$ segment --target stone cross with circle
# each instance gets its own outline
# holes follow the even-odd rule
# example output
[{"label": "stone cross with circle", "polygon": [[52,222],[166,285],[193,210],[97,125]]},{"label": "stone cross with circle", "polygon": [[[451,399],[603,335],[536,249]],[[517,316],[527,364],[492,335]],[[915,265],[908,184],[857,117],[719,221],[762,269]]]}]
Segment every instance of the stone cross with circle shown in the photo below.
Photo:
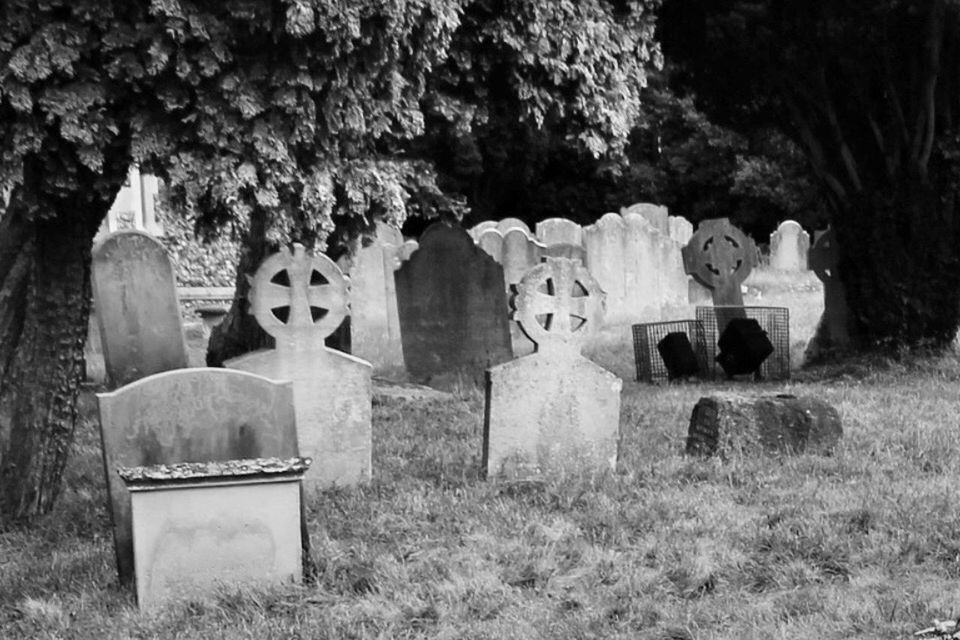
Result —
[{"label": "stone cross with circle", "polygon": [[277,349],[293,348],[298,349],[322,347],[327,336],[337,329],[349,311],[348,295],[349,283],[338,266],[324,254],[306,252],[302,245],[294,244],[291,250],[282,250],[265,259],[253,277],[248,277],[251,285],[250,298],[251,310],[261,327],[277,340]]},{"label": "stone cross with circle", "polygon": [[604,311],[604,294],[596,281],[578,259],[548,257],[528,271],[517,286],[517,294],[514,300],[515,316],[523,331],[536,344],[538,352],[580,351],[582,340],[599,327]]},{"label": "stone cross with circle", "polygon": [[743,299],[740,286],[758,262],[755,242],[730,223],[727,217],[702,221],[687,245],[681,249],[685,271],[712,292],[714,305],[724,305],[743,306]]}]

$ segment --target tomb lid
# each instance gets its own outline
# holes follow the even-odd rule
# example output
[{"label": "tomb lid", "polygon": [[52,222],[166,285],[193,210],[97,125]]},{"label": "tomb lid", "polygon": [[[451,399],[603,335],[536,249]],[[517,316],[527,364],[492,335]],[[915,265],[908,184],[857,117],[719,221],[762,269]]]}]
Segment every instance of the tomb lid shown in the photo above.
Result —
[{"label": "tomb lid", "polygon": [[312,461],[310,458],[300,457],[284,458],[267,457],[263,458],[239,459],[222,461],[190,462],[129,467],[121,466],[117,468],[118,474],[129,487],[194,482],[203,480],[246,479],[301,475],[308,469]]}]

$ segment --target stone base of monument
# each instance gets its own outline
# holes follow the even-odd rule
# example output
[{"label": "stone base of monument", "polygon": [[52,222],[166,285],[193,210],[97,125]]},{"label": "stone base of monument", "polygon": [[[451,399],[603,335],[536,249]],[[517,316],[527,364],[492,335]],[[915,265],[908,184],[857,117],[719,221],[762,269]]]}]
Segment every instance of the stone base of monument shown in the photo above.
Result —
[{"label": "stone base of monument", "polygon": [[841,419],[836,409],[822,400],[807,396],[778,395],[758,396],[747,396],[736,394],[720,394],[701,398],[694,407],[689,425],[686,449],[687,454],[728,456],[742,453],[751,454],[763,452],[776,453],[809,453],[825,455],[832,453],[842,435]]},{"label": "stone base of monument", "polygon": [[204,598],[223,586],[258,585],[298,582],[302,579],[301,480],[310,463],[308,458],[259,458],[223,462],[189,463],[135,467],[121,467],[118,471],[131,495],[135,576],[138,606],[142,609],[153,609],[174,598]]}]

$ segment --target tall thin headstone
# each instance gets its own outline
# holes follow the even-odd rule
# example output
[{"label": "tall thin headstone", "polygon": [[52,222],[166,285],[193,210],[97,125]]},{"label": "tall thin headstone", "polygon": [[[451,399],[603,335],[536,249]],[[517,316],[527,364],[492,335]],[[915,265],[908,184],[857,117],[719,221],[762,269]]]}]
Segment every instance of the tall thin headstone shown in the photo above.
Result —
[{"label": "tall thin headstone", "polygon": [[92,283],[95,312],[98,320],[107,376],[111,386],[115,388],[155,373],[189,366],[180,314],[173,268],[164,247],[149,234],[133,229],[110,234],[97,243],[92,251]]},{"label": "tall thin headstone", "polygon": [[133,586],[134,566],[130,494],[117,471],[118,467],[131,467],[184,462],[203,462],[266,457],[290,458],[298,455],[292,388],[289,382],[280,383],[242,372],[208,368],[194,368],[164,372],[136,381],[115,391],[98,395],[103,461],[113,528],[117,564],[121,584]]},{"label": "tall thin headstone", "polygon": [[616,465],[622,380],[581,355],[582,341],[601,321],[603,310],[603,293],[588,271],[576,260],[549,257],[528,272],[520,284],[515,304],[518,322],[537,347],[536,353],[488,369],[482,469],[486,477],[520,478],[546,472],[581,469],[597,471],[612,468]]},{"label": "tall thin headstone", "polygon": [[428,380],[438,374],[461,372],[465,370],[480,370],[511,358],[509,324],[503,268],[479,247],[463,229],[442,223],[435,223],[424,231],[418,248],[396,273],[396,284],[404,357],[409,374],[418,381]]},{"label": "tall thin headstone", "polygon": [[318,253],[308,253],[296,243],[291,251],[283,250],[266,259],[251,279],[251,311],[262,328],[276,339],[276,348],[257,351],[226,361],[225,366],[257,374],[271,379],[292,381],[300,452],[315,460],[305,477],[305,485],[314,488],[351,485],[370,479],[371,473],[372,366],[369,362],[325,346],[324,341],[342,322],[348,311],[348,283],[339,268],[327,257]]}]

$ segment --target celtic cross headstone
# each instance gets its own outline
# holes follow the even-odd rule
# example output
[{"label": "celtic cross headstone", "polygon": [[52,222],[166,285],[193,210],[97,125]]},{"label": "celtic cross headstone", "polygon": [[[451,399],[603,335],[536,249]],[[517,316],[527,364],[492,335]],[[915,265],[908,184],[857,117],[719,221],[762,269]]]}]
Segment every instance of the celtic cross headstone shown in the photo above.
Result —
[{"label": "celtic cross headstone", "polygon": [[486,477],[524,477],[562,469],[598,470],[612,467],[616,464],[622,380],[581,355],[583,340],[599,326],[603,313],[603,294],[595,280],[580,262],[572,259],[547,257],[542,263],[533,267],[518,285],[518,293],[514,300],[515,316],[522,329],[537,346],[536,353],[490,368],[487,372],[487,394],[484,429],[483,470]]},{"label": "celtic cross headstone", "polygon": [[848,308],[845,289],[838,275],[839,253],[834,230],[830,227],[823,231],[815,232],[815,241],[809,250],[807,260],[809,267],[824,284],[824,311],[817,332],[818,348],[847,348],[850,343],[848,320]]},{"label": "celtic cross headstone", "polygon": [[369,479],[371,472],[372,367],[369,362],[325,346],[324,341],[341,323],[348,312],[349,283],[337,265],[323,254],[306,252],[302,245],[294,244],[292,250],[283,250],[267,258],[251,278],[250,308],[261,327],[276,339],[276,348],[253,352],[225,362],[225,366],[258,374],[271,379],[292,381],[300,454],[314,459],[313,464],[305,476],[305,485],[316,487],[351,485]]},{"label": "celtic cross headstone", "polygon": [[725,218],[702,221],[690,241],[682,250],[685,271],[703,285],[711,290],[714,304],[743,306],[743,299],[740,286],[757,264],[757,254],[754,242]]}]

